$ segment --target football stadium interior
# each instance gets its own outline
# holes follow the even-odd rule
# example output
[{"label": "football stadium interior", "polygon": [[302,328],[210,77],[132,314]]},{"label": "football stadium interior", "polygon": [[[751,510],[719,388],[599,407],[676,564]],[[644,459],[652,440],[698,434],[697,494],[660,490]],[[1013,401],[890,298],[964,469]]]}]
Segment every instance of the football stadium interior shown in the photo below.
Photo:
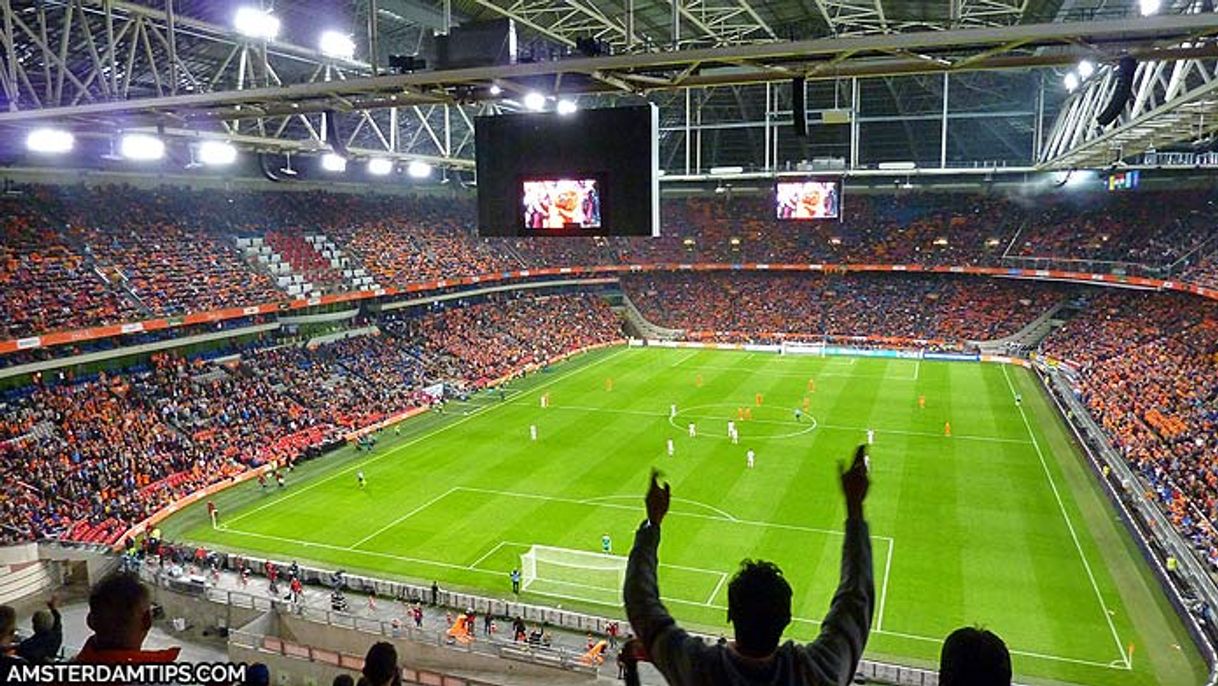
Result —
[{"label": "football stadium interior", "polygon": [[1218,13],[1212,0],[0,0],[0,672],[9,683],[379,684],[490,686],[593,684],[1218,685]]}]

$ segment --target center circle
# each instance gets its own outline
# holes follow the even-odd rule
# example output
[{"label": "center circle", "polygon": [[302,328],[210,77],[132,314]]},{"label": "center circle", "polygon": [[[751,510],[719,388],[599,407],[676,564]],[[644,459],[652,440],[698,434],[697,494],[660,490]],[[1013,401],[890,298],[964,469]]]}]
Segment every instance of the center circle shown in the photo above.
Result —
[{"label": "center circle", "polygon": [[[705,403],[678,409],[675,417],[670,414],[668,420],[670,425],[679,430],[688,430],[688,421],[684,427],[676,422],[682,416],[697,421],[714,421],[721,422],[724,428],[728,421],[736,421],[738,430],[748,425],[770,425],[789,426],[797,424],[792,420],[788,421],[766,419],[736,420],[733,414],[722,417],[709,416],[696,414],[698,410],[714,408],[727,408],[733,413],[744,405],[725,403]],[[800,424],[798,429],[779,433],[750,436],[761,439],[783,439],[796,437],[812,432],[818,425],[816,418],[807,412],[802,414],[809,420],[806,425]],[[727,440],[728,436],[713,432],[699,432],[697,437],[709,437]]]}]

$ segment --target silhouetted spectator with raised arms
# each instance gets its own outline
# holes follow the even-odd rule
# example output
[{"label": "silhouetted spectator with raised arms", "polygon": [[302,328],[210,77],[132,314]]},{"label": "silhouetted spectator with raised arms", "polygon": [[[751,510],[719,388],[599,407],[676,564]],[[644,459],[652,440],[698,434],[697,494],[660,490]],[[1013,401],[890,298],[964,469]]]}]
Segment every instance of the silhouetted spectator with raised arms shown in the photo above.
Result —
[{"label": "silhouetted spectator with raised arms", "polygon": [[1012,682],[1012,669],[1009,651],[1000,637],[985,629],[965,627],[956,630],[947,637],[941,651],[939,681],[939,686],[1010,686]]},{"label": "silhouetted spectator with raised arms", "polygon": [[778,567],[770,562],[745,560],[729,586],[728,617],[735,629],[735,642],[710,646],[679,628],[660,600],[656,574],[661,525],[670,505],[670,485],[660,485],[654,469],[646,501],[648,519],[639,527],[628,564],[624,592],[626,612],[648,658],[673,686],[816,685],[845,685],[851,681],[865,645],[873,612],[874,598],[871,545],[862,507],[869,487],[868,464],[865,446],[858,446],[851,467],[839,466],[847,513],[840,582],[821,627],[820,635],[810,644],[778,643],[791,618],[791,589]]},{"label": "silhouetted spectator with raised arms", "polygon": [[93,633],[75,659],[78,663],[97,664],[117,664],[126,663],[141,664],[174,662],[181,648],[175,647],[154,651],[143,650],[143,643],[152,625],[152,609],[149,591],[136,576],[126,573],[114,573],[101,580],[93,589],[89,598],[89,611],[85,621]]}]

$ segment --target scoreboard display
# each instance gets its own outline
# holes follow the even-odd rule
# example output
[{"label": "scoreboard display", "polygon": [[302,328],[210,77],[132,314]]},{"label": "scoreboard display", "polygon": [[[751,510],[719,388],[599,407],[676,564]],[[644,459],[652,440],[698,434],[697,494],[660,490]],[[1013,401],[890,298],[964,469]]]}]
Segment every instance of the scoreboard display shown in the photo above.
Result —
[{"label": "scoreboard display", "polygon": [[658,112],[653,105],[647,106],[582,110],[569,114],[547,113],[518,113],[481,117],[475,120],[476,161],[479,235],[527,237],[558,236],[659,236]]}]

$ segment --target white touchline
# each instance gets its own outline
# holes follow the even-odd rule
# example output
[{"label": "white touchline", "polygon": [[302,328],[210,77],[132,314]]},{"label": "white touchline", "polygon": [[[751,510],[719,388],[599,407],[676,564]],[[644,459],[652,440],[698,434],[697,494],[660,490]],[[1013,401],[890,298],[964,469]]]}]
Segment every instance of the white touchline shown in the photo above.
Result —
[{"label": "white touchline", "polygon": [[702,351],[696,350],[682,357],[669,365],[671,369],[672,368],[676,367],[695,356]]},{"label": "white touchline", "polygon": [[[1111,613],[1106,604],[1088,560],[1083,550],[1078,536],[1066,510],[1058,488],[1049,469],[1043,453],[1033,433],[1022,404],[1017,406],[1025,428],[1029,435],[1059,508],[1099,603],[1118,649],[1118,651],[1128,668],[1129,659],[1116,628]],[[1012,396],[1017,394],[1007,370],[1006,365],[1002,365],[1002,370]]]},{"label": "white touchline", "polygon": [[888,585],[893,554],[894,540],[890,538],[888,541],[888,549],[887,560],[885,566],[879,606],[877,614],[876,625],[876,630],[882,630]]},{"label": "white touchline", "polygon": [[[416,437],[405,443],[379,454],[355,462],[343,469],[298,489],[293,489],[283,496],[234,517],[229,523],[236,523],[251,515],[299,495],[327,482],[395,454],[419,442],[432,437],[484,414],[514,403],[516,399],[513,399],[477,410],[469,415]],[[554,384],[574,374],[601,364],[620,355],[629,349],[624,347],[615,352],[591,363],[569,371],[544,383],[520,392],[521,397]]]},{"label": "white touchline", "polygon": [[410,517],[420,512],[458,490],[456,486],[433,498],[411,510],[405,514],[393,520],[388,524],[380,528],[351,545],[350,548],[354,550],[364,543],[374,538],[404,521]]}]

